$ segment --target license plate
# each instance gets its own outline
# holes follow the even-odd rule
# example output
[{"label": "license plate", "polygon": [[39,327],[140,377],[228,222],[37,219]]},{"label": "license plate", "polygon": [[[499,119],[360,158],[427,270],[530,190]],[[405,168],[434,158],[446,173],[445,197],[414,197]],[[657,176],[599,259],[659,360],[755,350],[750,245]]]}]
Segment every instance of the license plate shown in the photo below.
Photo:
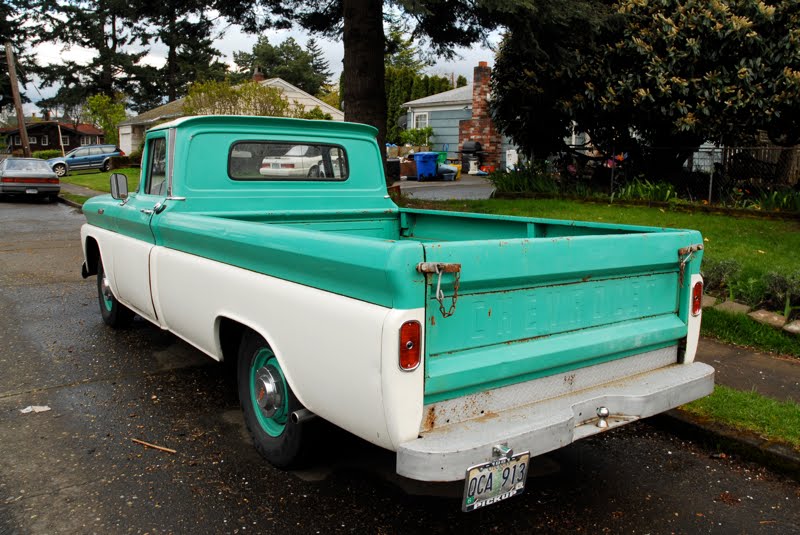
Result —
[{"label": "license plate", "polygon": [[508,458],[504,457],[485,463],[468,468],[466,472],[464,495],[462,510],[468,512],[515,496],[523,492],[528,474],[528,469],[530,457],[529,452],[523,452]]},{"label": "license plate", "polygon": [[30,188],[25,190],[26,194],[37,194],[38,192],[38,190],[33,188]]}]

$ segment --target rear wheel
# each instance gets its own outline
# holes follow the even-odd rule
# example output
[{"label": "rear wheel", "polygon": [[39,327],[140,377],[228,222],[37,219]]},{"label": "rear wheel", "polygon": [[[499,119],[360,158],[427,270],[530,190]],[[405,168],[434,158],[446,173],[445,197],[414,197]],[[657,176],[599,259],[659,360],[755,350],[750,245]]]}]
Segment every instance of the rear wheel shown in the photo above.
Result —
[{"label": "rear wheel", "polygon": [[130,323],[134,315],[132,311],[117,301],[111,290],[110,284],[104,270],[102,259],[98,259],[97,276],[98,297],[101,314],[104,322],[108,325],[114,328],[118,328],[123,327]]},{"label": "rear wheel", "polygon": [[110,160],[106,160],[102,163],[101,170],[103,172],[108,172],[111,166],[110,163]]},{"label": "rear wheel", "polygon": [[66,175],[67,173],[66,165],[62,164],[56,164],[53,168],[53,170],[56,174],[58,177],[62,177]]},{"label": "rear wheel", "polygon": [[302,463],[308,449],[309,437],[313,423],[294,423],[290,415],[295,411],[303,408],[286,382],[282,369],[274,353],[264,339],[256,333],[248,332],[242,338],[238,356],[237,371],[238,392],[246,423],[256,449],[267,461],[279,468],[289,468]]}]

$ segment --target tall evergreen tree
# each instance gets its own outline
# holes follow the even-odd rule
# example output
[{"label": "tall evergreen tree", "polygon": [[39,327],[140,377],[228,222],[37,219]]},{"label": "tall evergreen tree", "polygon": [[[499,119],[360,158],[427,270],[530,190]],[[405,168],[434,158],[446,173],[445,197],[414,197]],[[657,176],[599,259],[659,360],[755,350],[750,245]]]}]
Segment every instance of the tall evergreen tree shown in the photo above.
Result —
[{"label": "tall evergreen tree", "polygon": [[95,51],[94,55],[86,66],[70,60],[37,69],[44,86],[58,86],[59,90],[53,98],[47,100],[44,105],[73,107],[84,101],[89,95],[103,94],[113,98],[117,92],[127,93],[131,90],[135,72],[146,51],[131,52],[129,46],[146,42],[145,28],[134,5],[124,0],[75,0],[58,4],[58,15],[67,18],[47,35],[68,46],[76,45]]},{"label": "tall evergreen tree", "polygon": [[267,78],[278,77],[313,95],[317,94],[328,78],[325,74],[317,72],[314,68],[314,58],[311,52],[302,48],[291,36],[278,45],[272,45],[266,36],[261,36],[250,52],[234,52],[234,61],[241,71],[248,74],[253,72],[257,66]]},{"label": "tall evergreen tree", "polygon": [[[54,0],[3,0],[0,5],[0,113],[14,108],[4,46],[6,42],[10,42],[15,58],[16,69],[20,84],[24,85],[31,80],[36,71],[37,64],[33,51],[33,46],[47,39],[46,33],[41,32],[41,26],[49,17],[54,6]],[[20,96],[25,103],[29,101],[24,93]]]},{"label": "tall evergreen tree", "polygon": [[226,72],[226,66],[218,60],[219,51],[212,47],[214,23],[207,17],[207,11],[215,6],[211,1],[184,0],[139,0],[141,13],[146,15],[153,37],[167,46],[167,61],[161,72],[166,100],[172,101],[185,95],[191,82],[224,79]]},{"label": "tall evergreen tree", "polygon": [[333,74],[330,68],[329,63],[324,57],[322,50],[315,39],[311,37],[306,44],[306,48],[311,57],[311,67],[314,74],[316,76],[321,80],[321,89],[324,94],[325,88],[329,83],[330,78]]}]

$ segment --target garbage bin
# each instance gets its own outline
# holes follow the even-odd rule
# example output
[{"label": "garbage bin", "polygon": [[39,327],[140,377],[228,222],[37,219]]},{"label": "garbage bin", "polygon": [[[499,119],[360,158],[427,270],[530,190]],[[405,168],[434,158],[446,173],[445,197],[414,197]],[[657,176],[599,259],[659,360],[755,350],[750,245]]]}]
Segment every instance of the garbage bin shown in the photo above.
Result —
[{"label": "garbage bin", "polygon": [[420,182],[426,178],[435,178],[437,173],[437,162],[438,152],[419,152],[414,154],[414,158],[417,169],[417,177]]}]

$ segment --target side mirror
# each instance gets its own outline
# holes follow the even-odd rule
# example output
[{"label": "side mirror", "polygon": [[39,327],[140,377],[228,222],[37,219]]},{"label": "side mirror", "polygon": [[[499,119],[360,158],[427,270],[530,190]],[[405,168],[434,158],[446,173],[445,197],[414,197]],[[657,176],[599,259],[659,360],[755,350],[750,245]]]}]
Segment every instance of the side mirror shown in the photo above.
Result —
[{"label": "side mirror", "polygon": [[112,173],[110,179],[111,197],[117,200],[124,200],[128,198],[127,176],[121,173]]}]

